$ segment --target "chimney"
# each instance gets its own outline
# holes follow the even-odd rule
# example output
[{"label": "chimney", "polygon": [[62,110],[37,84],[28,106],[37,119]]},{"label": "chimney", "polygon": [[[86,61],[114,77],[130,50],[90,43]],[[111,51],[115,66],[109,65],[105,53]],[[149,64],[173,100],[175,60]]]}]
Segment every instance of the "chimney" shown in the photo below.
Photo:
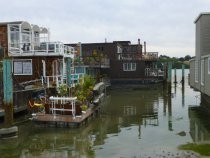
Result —
[{"label": "chimney", "polygon": [[144,54],[146,54],[146,42],[144,40]]},{"label": "chimney", "polygon": [[138,45],[140,45],[140,39],[138,37]]}]

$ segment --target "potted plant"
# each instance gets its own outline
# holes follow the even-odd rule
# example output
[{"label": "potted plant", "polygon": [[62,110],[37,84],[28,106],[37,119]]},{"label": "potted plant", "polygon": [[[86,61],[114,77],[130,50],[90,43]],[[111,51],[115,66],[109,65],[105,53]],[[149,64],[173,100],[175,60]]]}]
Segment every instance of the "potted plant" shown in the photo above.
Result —
[{"label": "potted plant", "polygon": [[58,89],[59,89],[59,92],[60,96],[67,96],[68,92],[68,88],[66,84],[61,84]]}]

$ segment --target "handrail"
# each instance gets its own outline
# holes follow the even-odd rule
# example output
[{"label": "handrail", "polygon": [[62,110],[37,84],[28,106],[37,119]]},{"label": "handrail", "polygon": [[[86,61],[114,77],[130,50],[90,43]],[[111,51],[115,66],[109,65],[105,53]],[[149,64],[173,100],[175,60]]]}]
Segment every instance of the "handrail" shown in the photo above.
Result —
[{"label": "handrail", "polygon": [[[51,109],[54,116],[54,117],[56,116],[56,112],[57,110],[61,111],[72,111],[73,119],[75,119],[76,111],[75,103],[77,99],[77,97],[56,97],[52,96],[48,98],[50,99],[48,100],[50,100],[52,104],[51,105]],[[66,103],[70,101],[71,103],[71,110],[70,109],[56,108],[56,105],[59,101],[59,105],[60,103],[61,105]]]},{"label": "handrail", "polygon": [[9,50],[11,54],[18,55],[31,55],[29,54],[36,55],[36,54],[40,55],[40,53],[43,53],[43,55],[71,55],[73,58],[74,52],[75,52],[73,47],[64,45],[62,42],[42,42],[38,45],[34,44],[35,43],[25,42],[19,42],[19,43],[12,44],[14,43],[9,43]]}]

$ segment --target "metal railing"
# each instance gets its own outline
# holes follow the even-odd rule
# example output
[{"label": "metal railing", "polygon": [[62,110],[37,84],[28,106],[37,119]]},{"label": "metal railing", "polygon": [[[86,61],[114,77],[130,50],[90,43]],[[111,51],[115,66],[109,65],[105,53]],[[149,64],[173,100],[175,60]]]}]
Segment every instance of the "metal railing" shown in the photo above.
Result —
[{"label": "metal railing", "polygon": [[142,55],[142,59],[145,60],[151,60],[158,59],[158,52],[147,52],[147,53]]},{"label": "metal railing", "polygon": [[50,87],[54,87],[58,88],[60,86],[58,85],[64,84],[64,80],[62,75],[59,75],[55,76],[44,76],[46,77],[42,76],[42,84],[43,86],[46,85],[48,89]]},{"label": "metal railing", "polygon": [[43,42],[38,45],[37,44],[35,45],[32,43],[16,43],[15,45],[12,43],[9,44],[9,51],[11,54],[12,55],[47,55],[59,55],[68,56],[68,55],[73,58],[74,54],[74,48],[69,46],[64,45],[62,42]]},{"label": "metal railing", "polygon": [[150,77],[163,77],[164,75],[164,71],[159,70],[161,69],[146,68],[145,69],[145,76]]}]

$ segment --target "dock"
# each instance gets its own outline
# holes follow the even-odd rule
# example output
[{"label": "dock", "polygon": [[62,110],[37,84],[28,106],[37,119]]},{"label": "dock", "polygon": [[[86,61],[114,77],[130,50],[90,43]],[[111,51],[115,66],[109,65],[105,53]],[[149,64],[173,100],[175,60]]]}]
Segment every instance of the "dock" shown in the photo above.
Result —
[{"label": "dock", "polygon": [[94,106],[89,108],[84,112],[80,115],[76,115],[74,118],[73,115],[69,115],[55,114],[50,114],[38,113],[34,114],[32,118],[31,118],[36,124],[49,126],[58,127],[78,127],[84,124],[90,119],[96,116],[97,114],[100,110],[100,106]]}]

